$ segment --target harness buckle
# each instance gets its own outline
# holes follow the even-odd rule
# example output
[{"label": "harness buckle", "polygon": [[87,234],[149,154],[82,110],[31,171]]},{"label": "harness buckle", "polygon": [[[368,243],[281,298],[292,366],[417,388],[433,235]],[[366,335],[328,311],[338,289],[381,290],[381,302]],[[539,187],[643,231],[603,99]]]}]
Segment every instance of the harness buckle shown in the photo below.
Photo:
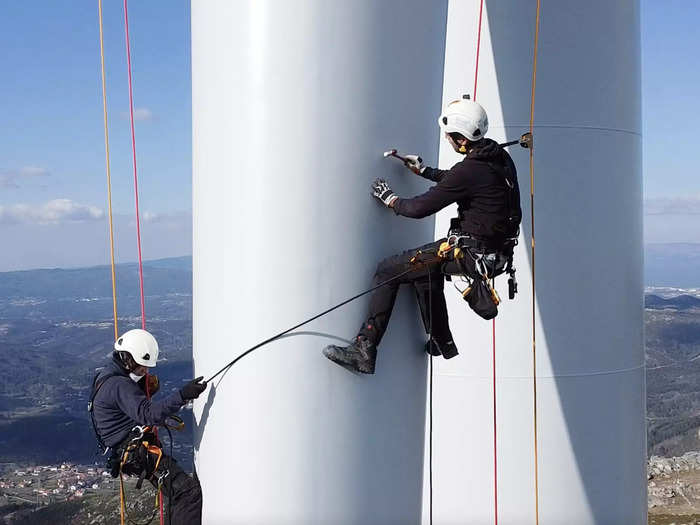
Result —
[{"label": "harness buckle", "polygon": [[161,475],[156,477],[159,486],[162,486],[163,484],[163,480],[164,480],[170,475],[169,470],[165,470]]},{"label": "harness buckle", "polygon": [[133,443],[137,441],[141,441],[143,438],[148,428],[147,426],[142,426],[136,425],[138,426],[133,427],[131,431],[132,433],[134,432],[138,432],[139,434],[133,438],[132,438],[130,442]]}]

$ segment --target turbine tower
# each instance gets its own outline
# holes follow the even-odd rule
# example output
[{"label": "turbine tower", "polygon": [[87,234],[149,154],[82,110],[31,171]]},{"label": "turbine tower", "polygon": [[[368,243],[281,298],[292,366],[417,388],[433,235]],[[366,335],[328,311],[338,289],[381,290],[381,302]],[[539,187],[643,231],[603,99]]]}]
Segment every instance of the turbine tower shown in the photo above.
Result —
[{"label": "turbine tower", "polygon": [[[440,112],[444,55],[446,3],[411,0],[332,2],[325,0],[205,1],[192,3],[194,283],[194,355],[196,372],[208,376],[248,347],[370,286],[372,274],[379,259],[432,240],[435,221],[404,221],[370,198],[370,182],[380,175],[394,178],[398,192],[418,194],[426,187],[419,178],[406,175],[402,165],[382,158],[388,146],[418,151],[435,164],[439,151],[434,117]],[[310,325],[306,331],[278,340],[247,357],[214,382],[209,398],[197,404],[196,465],[205,496],[204,523],[339,525],[378,523],[419,523],[421,518],[426,379],[424,335],[411,289],[400,293],[394,319],[382,345],[376,376],[355,376],[322,357],[321,348],[339,338],[352,338],[361,324],[367,302],[359,300]]]},{"label": "turbine tower", "polygon": [[[520,291],[515,301],[504,300],[495,323],[496,445],[494,455],[493,326],[471,312],[458,293],[445,286],[453,332],[461,355],[449,361],[435,360],[432,523],[492,523],[511,524],[592,524],[645,523],[646,517],[642,279],[639,0],[542,2],[534,122],[534,261],[529,198],[529,151],[510,148],[519,171],[524,219],[515,258]],[[448,168],[460,159],[440,138],[436,119],[445,103],[473,92],[480,0],[290,0],[192,1],[194,284],[194,355],[196,372],[207,377],[247,348],[369,287],[372,273],[379,259],[444,236],[452,209],[420,222],[394,216],[368,196],[372,179],[386,177],[399,195],[412,196],[427,190],[428,184],[381,155],[388,148],[421,155],[427,164]],[[196,465],[204,492],[204,523],[337,525],[430,523],[428,464],[424,464],[427,382],[425,336],[412,289],[401,290],[387,335],[381,343],[375,376],[354,376],[320,356],[322,346],[355,335],[368,303],[362,298],[249,355],[214,381],[207,398],[196,401]],[[536,0],[518,1],[485,1],[482,20],[477,98],[489,114],[491,139],[514,139],[529,128]],[[536,342],[536,403],[533,392],[533,338]],[[501,297],[507,296],[504,276],[496,281]],[[535,458],[534,406],[537,410],[537,462]],[[535,290],[529,275],[535,265]]]},{"label": "turbine tower", "polygon": [[[643,331],[640,52],[640,16],[638,0],[576,2],[566,0],[541,3],[534,109],[534,190],[535,246],[533,262],[528,151],[515,147],[509,150],[518,168],[524,218],[515,257],[520,292],[515,301],[504,300],[495,323],[496,419],[496,454],[494,458],[493,362],[494,326],[471,313],[458,293],[446,287],[449,314],[460,357],[446,362],[437,359],[434,383],[433,523],[492,523],[507,524],[619,524],[646,523],[646,481],[645,382]],[[537,3],[488,0],[484,3],[476,99],[489,111],[489,137],[499,141],[516,138],[529,127]],[[473,91],[480,0],[450,0],[448,10],[443,104]],[[531,270],[535,265],[535,309],[537,437],[537,473],[535,469],[532,284]],[[460,158],[443,140],[440,151],[440,167],[449,168]],[[455,210],[447,208],[437,216],[436,237],[444,236]],[[507,297],[506,277],[496,279],[501,298]],[[423,522],[428,523],[427,503]]]}]

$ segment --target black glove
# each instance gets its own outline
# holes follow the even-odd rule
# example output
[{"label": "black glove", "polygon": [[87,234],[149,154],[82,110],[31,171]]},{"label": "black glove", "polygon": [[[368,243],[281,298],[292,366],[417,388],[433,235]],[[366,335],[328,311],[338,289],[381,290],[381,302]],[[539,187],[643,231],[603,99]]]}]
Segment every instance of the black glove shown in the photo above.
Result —
[{"label": "black glove", "polygon": [[201,393],[205,390],[207,386],[207,382],[203,380],[203,375],[186,384],[180,389],[180,393],[182,397],[185,402],[198,398]]},{"label": "black glove", "polygon": [[376,179],[372,185],[372,195],[379,200],[388,207],[398,198],[395,194],[391,189],[388,184],[384,179]]}]

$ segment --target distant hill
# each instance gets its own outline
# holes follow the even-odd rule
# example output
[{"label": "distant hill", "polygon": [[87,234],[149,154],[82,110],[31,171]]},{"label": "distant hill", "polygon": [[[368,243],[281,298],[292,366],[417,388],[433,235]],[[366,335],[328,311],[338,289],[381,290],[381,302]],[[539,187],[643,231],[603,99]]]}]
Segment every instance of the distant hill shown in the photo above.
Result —
[{"label": "distant hill", "polygon": [[644,280],[645,286],[688,288],[700,288],[700,244],[688,243],[666,243],[662,244],[645,244],[645,261]]},{"label": "distant hill", "polygon": [[[44,298],[67,297],[89,297],[112,296],[111,271],[109,266],[96,266],[87,268],[65,269],[43,269],[0,273],[0,297],[6,298],[19,297],[40,297]],[[179,257],[144,262],[144,284],[148,295],[162,295],[168,293],[191,293],[192,288],[191,281],[192,257]],[[129,295],[138,294],[138,263],[123,263],[116,265],[117,291]]]},{"label": "distant hill", "polygon": [[[111,296],[110,266],[96,266],[96,267],[73,269],[48,269],[7,272],[0,272],[0,297],[32,297],[42,296],[48,288],[58,295],[76,297]],[[644,286],[652,287],[700,288],[700,243],[656,243],[644,245]],[[148,294],[159,295],[176,292],[191,293],[191,278],[184,279],[186,271],[191,277],[192,269],[192,256],[184,256],[148,261],[144,261],[144,279]],[[117,264],[117,281],[120,294],[131,295],[138,295],[138,276],[136,263]]]},{"label": "distant hill", "polygon": [[665,299],[653,294],[647,294],[645,297],[645,308],[652,309],[666,309],[685,310],[695,308],[700,308],[700,299],[689,295],[681,295]]},{"label": "distant hill", "polygon": [[[0,462],[35,462],[46,463],[66,460],[88,462],[94,461],[95,442],[85,409],[90,385],[96,368],[104,366],[112,352],[113,334],[111,272],[109,266],[73,269],[46,269],[0,273],[0,354],[4,362],[0,369]],[[143,262],[147,327],[158,338],[162,359],[157,369],[163,392],[173,391],[192,377],[192,292],[191,256]],[[140,305],[138,267],[134,262],[116,266],[120,332],[140,326]],[[191,456],[192,436],[191,427],[178,436],[174,451],[187,462]]]}]

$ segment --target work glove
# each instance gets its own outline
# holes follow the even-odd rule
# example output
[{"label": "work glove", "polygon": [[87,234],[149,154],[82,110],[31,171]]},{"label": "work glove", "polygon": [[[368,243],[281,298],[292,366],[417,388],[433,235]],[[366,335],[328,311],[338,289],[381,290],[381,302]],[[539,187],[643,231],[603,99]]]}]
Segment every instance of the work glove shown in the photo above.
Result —
[{"label": "work glove", "polygon": [[372,195],[379,200],[388,207],[398,198],[395,194],[391,189],[388,184],[384,179],[376,179],[372,184]]},{"label": "work glove", "polygon": [[404,155],[405,160],[404,165],[410,170],[416,174],[421,174],[425,170],[425,166],[422,163],[422,158],[417,155]]},{"label": "work glove", "polygon": [[203,375],[186,384],[180,389],[180,393],[182,397],[185,402],[198,398],[201,393],[205,390],[207,386],[207,382],[203,380]]}]

